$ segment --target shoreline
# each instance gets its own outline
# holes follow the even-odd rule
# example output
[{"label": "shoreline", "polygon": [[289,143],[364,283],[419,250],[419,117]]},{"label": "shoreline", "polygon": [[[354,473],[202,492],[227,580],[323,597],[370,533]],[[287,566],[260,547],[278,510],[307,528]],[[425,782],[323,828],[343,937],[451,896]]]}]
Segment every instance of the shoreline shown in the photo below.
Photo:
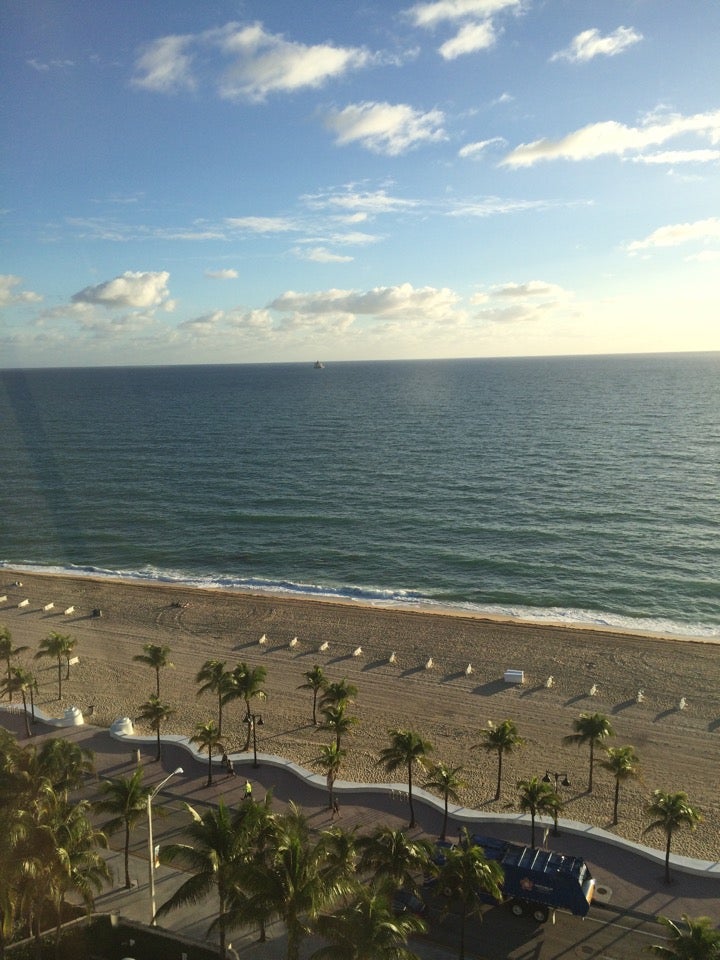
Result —
[{"label": "shoreline", "polygon": [[[361,604],[356,601],[245,593],[236,590],[3,568],[0,592],[9,598],[0,605],[0,624],[11,629],[13,645],[30,647],[19,659],[39,678],[38,707],[59,717],[68,706],[81,708],[88,722],[107,727],[120,717],[136,717],[155,684],[155,672],[133,660],[147,643],[169,646],[174,668],[161,671],[161,696],[176,712],[162,733],[190,736],[197,725],[218,716],[213,694],[197,695],[196,673],[207,659],[222,659],[230,669],[240,661],[267,671],[258,750],[279,755],[310,769],[330,734],[311,722],[312,693],[301,688],[305,673],[318,664],[331,681],[347,678],[359,691],[351,712],[359,722],[343,744],[348,751],[339,779],[373,783],[388,779],[376,757],[388,742],[388,730],[413,728],[435,747],[430,759],[463,768],[462,805],[485,811],[514,809],[517,781],[552,771],[567,775],[572,786],[564,791],[565,817],[605,829],[636,842],[662,846],[661,835],[642,836],[647,822],[644,810],[653,789],[685,790],[705,818],[696,833],[677,833],[673,853],[712,861],[720,860],[720,804],[714,776],[720,732],[720,664],[715,644],[645,636],[612,630],[540,624],[471,615]],[[596,761],[594,793],[587,795],[588,749],[563,743],[580,712],[607,714],[616,732],[611,745],[633,744],[641,760],[641,777],[622,785],[619,826],[610,826],[614,780]],[[478,748],[483,727],[512,718],[527,744],[505,758],[501,800],[494,803],[497,758]],[[76,638],[78,662],[57,699],[57,664],[52,658],[34,659],[39,643],[52,629]],[[222,725],[230,753],[244,746],[243,704],[227,705]],[[504,684],[504,669],[523,669],[524,684]]]},{"label": "shoreline", "polygon": [[75,579],[99,584],[112,583],[129,587],[137,586],[158,589],[195,591],[210,595],[229,595],[248,599],[275,598],[290,603],[317,603],[358,609],[383,610],[400,613],[405,612],[433,616],[475,620],[491,624],[506,624],[520,628],[584,631],[618,637],[639,638],[669,642],[706,644],[720,646],[720,637],[657,631],[582,621],[571,621],[538,616],[537,618],[498,614],[483,610],[474,610],[458,605],[444,605],[433,600],[400,602],[399,601],[335,596],[321,593],[299,593],[280,588],[264,590],[222,585],[201,585],[190,580],[134,577],[121,574],[57,570],[19,566],[1,566],[2,571],[12,576],[41,577]]}]

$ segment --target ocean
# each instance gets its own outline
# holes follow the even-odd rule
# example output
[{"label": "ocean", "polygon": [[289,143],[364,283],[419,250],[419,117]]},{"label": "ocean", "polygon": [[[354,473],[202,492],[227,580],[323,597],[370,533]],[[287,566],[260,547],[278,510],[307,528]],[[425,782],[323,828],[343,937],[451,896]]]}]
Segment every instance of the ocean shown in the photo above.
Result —
[{"label": "ocean", "polygon": [[348,599],[369,603],[467,610],[540,621],[609,626],[677,635],[720,638],[720,353],[647,356],[327,363],[320,371],[311,363],[0,371],[0,566],[24,568]]}]

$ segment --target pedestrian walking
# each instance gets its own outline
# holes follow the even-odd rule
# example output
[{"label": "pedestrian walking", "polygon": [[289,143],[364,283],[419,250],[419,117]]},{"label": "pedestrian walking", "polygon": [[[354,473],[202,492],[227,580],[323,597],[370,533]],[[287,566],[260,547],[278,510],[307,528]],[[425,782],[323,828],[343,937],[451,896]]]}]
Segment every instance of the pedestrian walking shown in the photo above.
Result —
[{"label": "pedestrian walking", "polygon": [[338,801],[334,797],[332,807],[332,814],[331,819],[334,820],[339,816],[339,806]]},{"label": "pedestrian walking", "polygon": [[245,799],[250,800],[252,799],[252,785],[249,780],[246,780],[244,792]]},{"label": "pedestrian walking", "polygon": [[228,758],[227,765],[228,776],[235,777],[236,775],[234,767],[232,760]]}]

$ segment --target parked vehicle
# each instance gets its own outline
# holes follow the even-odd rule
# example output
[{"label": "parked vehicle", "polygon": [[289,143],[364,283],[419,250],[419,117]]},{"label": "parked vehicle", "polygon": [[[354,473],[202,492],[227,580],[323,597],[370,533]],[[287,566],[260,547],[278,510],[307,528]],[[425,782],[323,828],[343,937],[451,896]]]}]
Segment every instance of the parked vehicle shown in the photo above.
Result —
[{"label": "parked vehicle", "polygon": [[548,850],[533,848],[476,834],[470,837],[470,842],[482,848],[487,859],[499,862],[505,874],[501,889],[515,916],[531,915],[537,922],[546,922],[551,910],[564,909],[579,917],[587,915],[594,895],[595,883],[585,862],[579,857],[568,856]]}]

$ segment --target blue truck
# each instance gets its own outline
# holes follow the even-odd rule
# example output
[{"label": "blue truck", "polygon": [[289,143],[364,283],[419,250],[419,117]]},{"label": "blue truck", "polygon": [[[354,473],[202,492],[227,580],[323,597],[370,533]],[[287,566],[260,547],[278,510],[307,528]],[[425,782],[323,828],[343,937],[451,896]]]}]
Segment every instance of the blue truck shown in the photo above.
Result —
[{"label": "blue truck", "polygon": [[501,866],[504,874],[502,889],[505,902],[509,901],[511,911],[517,916],[529,915],[538,922],[546,922],[551,911],[560,908],[579,916],[587,915],[594,895],[595,883],[585,862],[580,858],[475,834],[470,837],[470,843],[479,846],[488,860],[495,861]]}]

